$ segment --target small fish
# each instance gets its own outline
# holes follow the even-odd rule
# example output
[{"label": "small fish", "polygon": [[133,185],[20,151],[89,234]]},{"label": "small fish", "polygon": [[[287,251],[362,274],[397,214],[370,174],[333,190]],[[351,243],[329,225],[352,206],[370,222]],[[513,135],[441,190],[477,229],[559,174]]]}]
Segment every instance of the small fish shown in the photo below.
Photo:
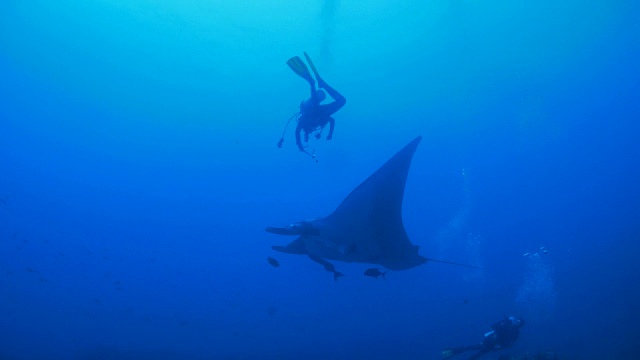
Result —
[{"label": "small fish", "polygon": [[275,259],[271,257],[268,257],[267,259],[269,264],[274,267],[276,267],[276,268],[280,266],[279,262]]},{"label": "small fish", "polygon": [[386,272],[382,272],[378,269],[380,268],[369,268],[371,269],[367,269],[364,273],[365,276],[375,277],[376,279],[381,276],[382,276],[383,279],[387,279],[385,277]]}]

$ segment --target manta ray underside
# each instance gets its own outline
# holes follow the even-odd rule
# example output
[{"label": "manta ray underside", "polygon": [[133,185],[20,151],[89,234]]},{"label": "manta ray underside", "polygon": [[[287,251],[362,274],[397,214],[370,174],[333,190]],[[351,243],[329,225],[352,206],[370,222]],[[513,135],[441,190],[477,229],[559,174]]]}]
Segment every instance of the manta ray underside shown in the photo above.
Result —
[{"label": "manta ray underside", "polygon": [[324,266],[327,271],[333,272],[335,280],[341,275],[327,260],[376,264],[392,270],[402,270],[412,268],[431,260],[419,255],[417,246],[412,244],[405,231],[402,219],[402,206],[406,180],[414,153],[421,140],[420,135],[398,152],[381,167],[349,194],[332,214],[321,219],[299,222],[283,227],[268,227],[266,231],[281,235],[298,235],[297,239],[285,246],[272,246],[277,251],[292,254],[304,254]]}]

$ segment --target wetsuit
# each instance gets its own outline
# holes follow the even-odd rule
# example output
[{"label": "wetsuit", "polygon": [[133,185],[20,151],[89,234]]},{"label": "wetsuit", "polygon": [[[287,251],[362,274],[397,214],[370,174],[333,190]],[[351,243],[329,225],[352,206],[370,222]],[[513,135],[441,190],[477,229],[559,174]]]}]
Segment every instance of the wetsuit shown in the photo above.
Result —
[{"label": "wetsuit", "polygon": [[304,103],[301,106],[301,112],[295,132],[296,144],[300,150],[304,152],[305,150],[302,144],[300,133],[303,131],[305,132],[305,142],[308,142],[309,134],[319,128],[323,128],[328,122],[330,126],[327,140],[331,140],[334,131],[335,121],[331,116],[346,104],[346,98],[323,81],[319,79],[318,84],[335,100],[331,103],[327,104],[312,104],[315,100],[313,99],[315,90],[312,84],[312,98],[308,100],[308,105]]}]

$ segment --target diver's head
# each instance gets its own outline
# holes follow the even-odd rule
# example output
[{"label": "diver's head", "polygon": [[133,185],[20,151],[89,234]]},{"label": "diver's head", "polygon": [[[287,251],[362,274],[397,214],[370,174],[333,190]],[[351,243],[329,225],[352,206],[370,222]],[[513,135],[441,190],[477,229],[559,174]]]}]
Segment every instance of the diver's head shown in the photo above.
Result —
[{"label": "diver's head", "polygon": [[312,93],[312,96],[308,99],[303,101],[300,105],[300,109],[303,114],[308,112],[311,111],[323,101],[326,97],[326,95],[324,91],[320,90],[317,90]]},{"label": "diver's head", "polygon": [[523,326],[524,325],[524,321],[522,318],[514,317],[516,316],[511,316],[507,319],[509,319],[514,327],[519,328]]},{"label": "diver's head", "polygon": [[317,89],[313,94],[312,98],[315,103],[318,104],[325,100],[326,96],[325,92],[323,90]]}]

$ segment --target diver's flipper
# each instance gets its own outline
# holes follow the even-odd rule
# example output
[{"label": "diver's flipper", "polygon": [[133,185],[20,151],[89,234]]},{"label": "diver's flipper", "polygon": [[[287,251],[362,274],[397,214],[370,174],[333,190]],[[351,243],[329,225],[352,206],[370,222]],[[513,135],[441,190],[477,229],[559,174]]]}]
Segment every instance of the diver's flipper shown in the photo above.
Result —
[{"label": "diver's flipper", "polygon": [[287,61],[287,65],[298,75],[304,79],[308,82],[313,85],[315,83],[309,70],[302,60],[298,56],[294,56]]},{"label": "diver's flipper", "polygon": [[465,347],[461,347],[459,348],[455,348],[445,349],[441,351],[442,359],[447,359],[454,356],[455,355],[463,352],[467,349]]},{"label": "diver's flipper", "polygon": [[443,359],[447,359],[451,357],[456,354],[450,349],[445,349],[447,350],[442,350],[441,355],[442,355],[441,358]]},{"label": "diver's flipper", "polygon": [[305,52],[304,51],[304,55],[306,59],[309,66],[313,72],[317,80],[318,79],[320,78],[315,66],[312,61],[309,55]]}]

